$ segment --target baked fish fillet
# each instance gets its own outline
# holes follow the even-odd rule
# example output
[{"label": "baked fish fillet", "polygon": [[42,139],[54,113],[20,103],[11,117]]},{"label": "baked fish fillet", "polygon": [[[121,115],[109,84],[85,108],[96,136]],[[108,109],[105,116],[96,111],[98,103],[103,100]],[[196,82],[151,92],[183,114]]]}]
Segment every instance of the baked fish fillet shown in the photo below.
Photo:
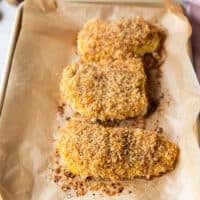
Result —
[{"label": "baked fish fillet", "polygon": [[151,24],[140,17],[133,19],[125,19],[123,18],[119,20],[110,20],[94,19],[87,22],[79,33],[77,42],[78,50],[79,55],[84,59],[92,61],[101,61],[104,59],[116,58],[118,59],[122,57],[129,57],[135,55],[142,55],[146,53],[150,53],[154,51],[158,48],[161,39],[159,33],[159,29]]},{"label": "baked fish fillet", "polygon": [[105,63],[83,62],[79,62],[75,64],[68,65],[63,72],[60,87],[62,101],[68,104],[76,111],[82,115],[87,117],[101,120],[116,119],[123,119],[146,114],[148,103],[145,90],[145,85],[146,77],[142,62],[139,58],[133,58],[131,59],[110,61],[105,61]]},{"label": "baked fish fillet", "polygon": [[76,175],[79,175],[85,177],[90,176],[105,180],[130,180],[136,177],[149,179],[152,177],[159,176],[174,169],[178,155],[178,147],[164,136],[154,131],[129,128],[121,128],[105,127],[99,124],[87,121],[75,120],[72,119],[66,123],[65,127],[61,131],[59,138],[56,145],[57,150],[59,153],[64,166],[66,166],[67,170]]}]

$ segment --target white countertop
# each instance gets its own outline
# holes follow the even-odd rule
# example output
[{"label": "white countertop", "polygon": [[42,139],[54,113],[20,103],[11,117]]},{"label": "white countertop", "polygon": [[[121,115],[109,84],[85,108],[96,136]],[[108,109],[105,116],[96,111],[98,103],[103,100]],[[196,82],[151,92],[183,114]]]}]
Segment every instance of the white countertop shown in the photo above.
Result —
[{"label": "white countertop", "polygon": [[15,11],[16,13],[17,6],[14,6],[7,3],[6,0],[0,0],[0,38],[0,82],[2,78],[2,74],[4,70],[4,68],[6,56],[8,52],[9,42],[11,34],[11,32],[13,28],[13,24],[15,16]]}]

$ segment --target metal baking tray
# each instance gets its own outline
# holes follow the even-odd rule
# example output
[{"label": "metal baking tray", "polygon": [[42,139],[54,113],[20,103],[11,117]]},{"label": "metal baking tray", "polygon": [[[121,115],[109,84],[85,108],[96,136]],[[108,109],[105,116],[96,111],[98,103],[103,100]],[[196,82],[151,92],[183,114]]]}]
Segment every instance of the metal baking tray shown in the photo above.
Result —
[{"label": "metal baking tray", "polygon": [[[14,21],[13,28],[9,45],[9,49],[7,55],[5,64],[4,69],[4,71],[0,85],[0,115],[1,115],[4,104],[5,94],[6,96],[7,86],[9,81],[9,77],[11,69],[13,57],[15,52],[16,46],[18,39],[21,27],[22,21],[23,10],[23,6],[24,4],[23,3],[19,5],[16,12],[16,16]],[[197,133],[200,142],[200,132],[199,119],[194,126],[195,133]],[[142,2],[146,3],[150,3],[154,2],[159,4],[162,1],[160,0],[153,0],[155,1],[149,0],[143,0]],[[141,3],[141,0],[135,0],[131,1],[125,0],[125,2],[130,2]],[[69,0],[67,1],[80,2],[90,2],[86,0],[78,0],[80,1],[73,0]],[[115,2],[111,0],[110,0],[100,0],[100,2]],[[188,50],[191,57],[190,43],[189,41],[188,46]],[[0,200],[3,199],[0,193]],[[116,2],[120,2],[119,0],[114,1]]]}]

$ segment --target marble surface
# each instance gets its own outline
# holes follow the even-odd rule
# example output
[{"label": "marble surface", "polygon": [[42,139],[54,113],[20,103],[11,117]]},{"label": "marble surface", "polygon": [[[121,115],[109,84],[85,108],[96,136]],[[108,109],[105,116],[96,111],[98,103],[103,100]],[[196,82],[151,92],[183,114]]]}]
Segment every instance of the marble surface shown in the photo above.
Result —
[{"label": "marble surface", "polygon": [[8,52],[10,38],[13,27],[14,20],[17,7],[9,4],[5,1],[7,0],[0,0],[0,81],[2,80],[2,76],[4,69],[6,56]]}]

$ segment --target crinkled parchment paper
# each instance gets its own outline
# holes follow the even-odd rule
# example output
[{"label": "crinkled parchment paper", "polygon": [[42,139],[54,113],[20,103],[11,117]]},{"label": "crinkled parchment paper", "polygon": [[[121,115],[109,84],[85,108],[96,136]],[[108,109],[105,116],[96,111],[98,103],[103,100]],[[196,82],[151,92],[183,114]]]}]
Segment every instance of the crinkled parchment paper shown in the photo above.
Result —
[{"label": "crinkled parchment paper", "polygon": [[197,80],[188,54],[187,47],[188,40],[191,33],[191,29],[186,19],[178,9],[171,4],[164,8],[157,4],[134,4],[72,3],[62,0],[53,1],[49,0],[25,0],[22,25],[14,56],[2,113],[0,120],[0,191],[4,200],[60,200],[65,199],[65,194],[52,182],[47,178],[48,165],[52,157],[54,128],[56,124],[56,115],[59,98],[59,82],[62,69],[69,63],[73,62],[77,57],[75,53],[76,49],[76,39],[77,33],[86,21],[95,17],[114,19],[121,17],[133,17],[137,15],[141,15],[150,20],[157,21],[169,32],[165,45],[167,57],[161,68],[163,75],[161,79],[161,88],[165,95],[161,103],[162,108],[152,115],[147,123],[153,125],[159,120],[160,125],[168,137],[180,146],[180,154],[178,164],[174,171],[159,178],[148,181],[136,179],[131,183],[132,192],[130,195],[126,190],[118,196],[112,197],[104,196],[91,198],[90,194],[79,198],[84,199],[159,200],[200,200],[200,150],[195,126],[200,107],[200,88]]}]

